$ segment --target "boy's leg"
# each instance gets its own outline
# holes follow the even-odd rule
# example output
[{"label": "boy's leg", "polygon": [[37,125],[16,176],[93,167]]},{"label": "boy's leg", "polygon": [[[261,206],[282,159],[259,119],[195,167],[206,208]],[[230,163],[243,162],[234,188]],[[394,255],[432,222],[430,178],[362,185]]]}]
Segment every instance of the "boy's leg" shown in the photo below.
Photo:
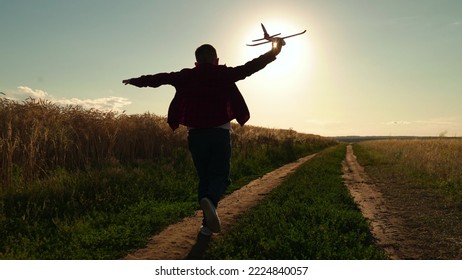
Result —
[{"label": "boy's leg", "polygon": [[[204,229],[210,236],[211,231],[207,222],[207,215],[209,218],[211,214],[217,215],[212,202],[203,201],[203,199],[208,199],[209,187],[209,170],[211,152],[210,145],[210,137],[207,132],[207,130],[199,129],[189,130],[188,137],[188,144],[199,180],[197,194],[198,192],[198,201],[203,212],[204,216],[202,223],[201,234]],[[210,206],[211,204],[212,208],[203,209],[206,206]],[[219,225],[218,221],[211,224]]]},{"label": "boy's leg", "polygon": [[218,203],[225,192],[230,183],[230,166],[231,148],[230,135],[228,130],[221,129],[217,129],[214,139],[213,143],[211,143],[211,148],[212,150],[209,165],[208,174],[209,186],[208,195],[216,208],[218,205]]},{"label": "boy's leg", "polygon": [[207,195],[209,182],[208,179],[208,168],[210,160],[210,153],[206,137],[201,133],[199,131],[191,130],[188,135],[188,143],[189,149],[191,153],[194,165],[195,166],[199,181],[198,188],[198,201]]},{"label": "boy's leg", "polygon": [[224,129],[197,129],[189,131],[188,140],[189,147],[199,179],[198,202],[205,196],[212,200],[213,204],[217,206],[219,201],[224,193],[230,182],[230,168],[231,146],[229,131]]},{"label": "boy's leg", "polygon": [[[189,132],[188,139],[189,146],[199,178],[198,200],[204,212],[204,217],[209,219],[211,223],[210,226],[214,232],[220,232],[220,222],[216,212],[216,208],[220,199],[230,182],[229,178],[230,166],[231,147],[229,131],[221,129],[203,129],[199,130],[193,130]],[[208,226],[205,218],[202,225]]]}]

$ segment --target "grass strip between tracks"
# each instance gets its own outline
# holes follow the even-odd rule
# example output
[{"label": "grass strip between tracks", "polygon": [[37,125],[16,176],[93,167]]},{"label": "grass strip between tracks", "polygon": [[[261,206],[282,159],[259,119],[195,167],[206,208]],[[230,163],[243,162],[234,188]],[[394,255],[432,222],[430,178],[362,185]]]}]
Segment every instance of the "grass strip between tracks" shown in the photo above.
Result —
[{"label": "grass strip between tracks", "polygon": [[205,256],[209,259],[386,259],[384,252],[377,247],[369,230],[369,225],[354,202],[343,182],[342,175],[341,163],[345,155],[345,144],[327,149],[300,167],[295,173],[290,176],[260,204],[239,219],[229,232],[219,239],[213,242]]}]

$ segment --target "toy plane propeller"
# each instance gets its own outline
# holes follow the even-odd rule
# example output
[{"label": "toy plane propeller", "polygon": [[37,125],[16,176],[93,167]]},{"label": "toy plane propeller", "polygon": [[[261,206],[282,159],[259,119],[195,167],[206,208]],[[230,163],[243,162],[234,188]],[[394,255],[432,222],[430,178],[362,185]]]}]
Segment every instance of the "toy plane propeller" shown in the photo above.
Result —
[{"label": "toy plane propeller", "polygon": [[[298,33],[283,37],[275,37],[278,36],[282,33],[275,34],[273,35],[269,35],[264,25],[261,22],[261,26],[263,30],[264,36],[263,38],[252,40],[252,42],[258,42],[260,43],[247,44],[247,46],[255,46],[264,44],[272,42],[276,39],[282,39],[282,44],[285,45],[285,43],[284,39],[300,35],[304,34],[307,31],[305,30],[302,32]],[[264,42],[259,42],[259,41],[267,40]]]}]

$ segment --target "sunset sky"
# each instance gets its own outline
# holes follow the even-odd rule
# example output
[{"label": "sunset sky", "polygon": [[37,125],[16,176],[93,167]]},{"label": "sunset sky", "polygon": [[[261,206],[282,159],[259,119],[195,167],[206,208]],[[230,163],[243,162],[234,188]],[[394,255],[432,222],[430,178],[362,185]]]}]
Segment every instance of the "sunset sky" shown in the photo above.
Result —
[{"label": "sunset sky", "polygon": [[371,135],[462,136],[462,0],[353,0],[219,1],[89,0],[0,0],[0,89],[9,99],[24,100],[28,96],[47,99],[62,104],[74,104],[101,109],[111,109],[133,114],[148,112],[165,116],[175,88],[168,86],[142,89],[121,84],[123,79],[161,72],[168,72],[194,67],[194,50],[205,42],[215,46],[222,64],[238,66],[269,50],[270,44],[250,48],[244,44],[263,36],[259,23],[264,23],[269,33],[289,34],[307,30],[307,34],[289,39],[276,60],[261,71],[237,84],[249,106],[251,118],[248,124],[273,128],[292,128],[298,131],[326,136],[355,135]]}]

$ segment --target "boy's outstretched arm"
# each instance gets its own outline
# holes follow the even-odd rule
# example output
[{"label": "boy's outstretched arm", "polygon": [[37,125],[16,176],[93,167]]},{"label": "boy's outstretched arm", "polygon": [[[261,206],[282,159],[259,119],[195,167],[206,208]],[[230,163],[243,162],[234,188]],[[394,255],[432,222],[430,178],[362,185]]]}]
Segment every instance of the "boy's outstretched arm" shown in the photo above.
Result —
[{"label": "boy's outstretched arm", "polygon": [[123,80],[122,83],[126,85],[128,84],[132,84],[130,83],[131,79],[125,79],[127,80]]},{"label": "boy's outstretched arm", "polygon": [[126,79],[121,82],[126,85],[131,85],[139,87],[144,87],[149,86],[147,76],[140,76],[142,77]]},{"label": "boy's outstretched arm", "polygon": [[131,85],[139,87],[159,87],[159,86],[172,83],[175,77],[175,73],[158,73],[160,74],[150,75],[145,75],[135,78],[126,79],[121,82],[126,85]]}]

